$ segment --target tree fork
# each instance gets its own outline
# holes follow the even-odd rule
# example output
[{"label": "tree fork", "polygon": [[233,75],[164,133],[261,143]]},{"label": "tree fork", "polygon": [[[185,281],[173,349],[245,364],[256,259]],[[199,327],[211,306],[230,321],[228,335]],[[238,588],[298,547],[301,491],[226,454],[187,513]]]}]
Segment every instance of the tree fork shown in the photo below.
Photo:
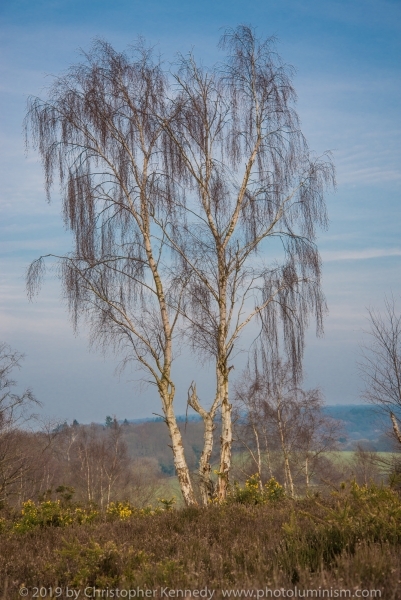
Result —
[{"label": "tree fork", "polygon": [[204,424],[204,444],[199,463],[199,485],[202,503],[205,507],[213,500],[214,494],[214,486],[211,477],[211,466],[210,461],[213,448],[213,432],[215,428],[214,421],[215,416],[218,405],[218,398],[217,396],[209,412],[200,405],[196,390],[196,385],[192,383],[188,392],[188,405],[202,417]]}]

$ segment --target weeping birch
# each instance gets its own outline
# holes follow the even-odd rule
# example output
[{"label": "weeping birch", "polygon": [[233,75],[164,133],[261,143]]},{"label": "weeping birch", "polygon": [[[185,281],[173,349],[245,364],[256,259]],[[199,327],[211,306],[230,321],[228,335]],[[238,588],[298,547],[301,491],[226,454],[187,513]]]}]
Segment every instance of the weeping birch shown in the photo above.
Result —
[{"label": "weeping birch", "polygon": [[253,322],[257,322],[259,334],[267,341],[273,358],[277,355],[281,340],[296,379],[301,370],[305,330],[311,317],[315,320],[317,332],[321,332],[325,302],[321,287],[321,264],[316,242],[316,228],[327,226],[324,191],[334,183],[334,171],[329,154],[317,159],[312,155],[301,131],[299,119],[294,107],[296,96],[292,83],[292,69],[283,63],[276,52],[273,39],[259,40],[252,28],[241,26],[224,34],[220,46],[228,53],[225,61],[210,69],[200,66],[192,55],[181,57],[178,70],[174,73],[175,92],[171,100],[175,117],[165,124],[166,137],[164,154],[169,174],[183,189],[182,199],[183,217],[169,241],[181,263],[180,268],[188,274],[188,285],[185,290],[188,337],[195,351],[215,362],[216,394],[209,404],[213,413],[218,406],[221,414],[221,434],[218,496],[222,501],[226,496],[231,466],[232,416],[229,387],[234,355],[245,329]]},{"label": "weeping birch", "polygon": [[148,374],[158,390],[166,423],[169,429],[176,471],[187,506],[196,503],[182,442],[174,411],[175,386],[172,379],[173,341],[179,318],[186,281],[185,277],[177,277],[166,254],[165,229],[177,216],[174,199],[174,186],[163,171],[162,145],[163,129],[170,118],[166,110],[166,78],[160,65],[141,43],[134,49],[132,57],[117,52],[106,42],[96,42],[82,64],[70,68],[66,75],[56,78],[45,101],[35,98],[29,100],[26,129],[41,157],[44,169],[48,198],[55,178],[61,186],[65,226],[73,233],[73,248],[69,254],[41,257],[32,263],[28,272],[28,291],[31,296],[38,290],[47,259],[57,261],[65,295],[75,328],[83,318],[89,325],[93,342],[122,354],[124,361],[134,360]]}]

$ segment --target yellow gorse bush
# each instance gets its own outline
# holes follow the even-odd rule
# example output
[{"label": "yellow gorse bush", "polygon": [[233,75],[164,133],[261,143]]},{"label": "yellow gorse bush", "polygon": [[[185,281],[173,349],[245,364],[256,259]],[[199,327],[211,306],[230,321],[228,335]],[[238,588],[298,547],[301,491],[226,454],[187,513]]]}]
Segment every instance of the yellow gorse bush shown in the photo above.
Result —
[{"label": "yellow gorse bush", "polygon": [[[66,504],[59,500],[48,500],[36,503],[31,499],[23,503],[20,514],[14,518],[13,522],[6,521],[5,519],[0,519],[0,531],[7,529],[17,532],[24,532],[37,527],[64,527],[76,524],[81,524],[90,523],[101,518],[101,512],[98,508],[93,506],[85,507],[74,505]],[[126,520],[133,516],[147,516],[159,514],[165,510],[169,509],[175,500],[172,499],[167,501],[162,502],[164,508],[153,508],[150,506],[143,508],[137,508],[129,502],[111,502],[106,509],[105,514],[108,519]]]},{"label": "yellow gorse bush", "polygon": [[58,500],[55,501],[49,500],[38,503],[30,500],[23,503],[20,516],[13,525],[14,531],[23,532],[36,527],[54,526],[55,527],[63,527],[71,525],[75,523],[81,524],[91,522],[99,515],[99,511],[93,507],[87,508],[83,508],[76,506],[65,506]]},{"label": "yellow gorse bush", "polygon": [[128,518],[132,516],[133,514],[137,514],[138,510],[134,507],[128,502],[111,502],[108,506],[106,510],[106,514],[111,517],[116,517],[123,520]]},{"label": "yellow gorse bush", "polygon": [[108,506],[106,510],[106,515],[110,518],[115,518],[123,520],[130,518],[132,516],[146,516],[158,514],[163,511],[159,508],[152,508],[150,505],[144,508],[140,508],[133,506],[130,502],[126,501],[127,502],[111,502]]},{"label": "yellow gorse bush", "polygon": [[259,474],[255,474],[248,478],[243,488],[237,482],[233,487],[229,495],[228,501],[244,504],[265,504],[272,501],[276,501],[285,498],[285,493],[284,488],[273,478],[272,478],[262,486],[260,482]]},{"label": "yellow gorse bush", "polygon": [[162,498],[158,498],[158,500],[162,505],[164,510],[171,510],[176,501],[175,497],[174,496],[168,499]]},{"label": "yellow gorse bush", "polygon": [[[13,524],[12,529],[17,532],[23,532],[36,527],[44,527],[48,526],[59,527],[63,527],[75,524],[80,524],[89,523],[101,517],[101,511],[94,507],[66,506],[59,500],[53,501],[49,500],[36,503],[31,499],[23,503],[22,509],[20,515]],[[161,508],[146,507],[141,509],[134,506],[128,502],[111,502],[106,509],[106,517],[110,519],[126,520],[133,516],[141,516],[154,515],[163,512]],[[0,529],[3,527],[0,521]]]}]

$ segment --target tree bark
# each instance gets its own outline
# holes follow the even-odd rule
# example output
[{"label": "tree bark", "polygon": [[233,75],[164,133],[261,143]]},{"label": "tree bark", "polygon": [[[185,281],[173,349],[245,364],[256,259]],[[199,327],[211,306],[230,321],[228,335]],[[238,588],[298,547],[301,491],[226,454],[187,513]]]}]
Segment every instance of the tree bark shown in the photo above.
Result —
[{"label": "tree bark", "polygon": [[278,423],[281,442],[284,461],[284,465],[286,484],[287,489],[289,489],[291,498],[294,496],[294,489],[292,476],[290,466],[288,452],[285,440],[284,429],[281,413],[280,406],[277,411]]},{"label": "tree bark", "polygon": [[195,384],[192,384],[188,393],[188,404],[202,417],[204,424],[204,444],[199,463],[199,485],[202,503],[205,507],[213,500],[214,494],[214,487],[211,478],[211,466],[210,461],[213,448],[213,432],[215,428],[214,421],[215,416],[218,406],[218,395],[215,399],[210,410],[206,411],[200,404],[197,396]]},{"label": "tree bark", "polygon": [[220,501],[224,501],[226,499],[229,483],[229,474],[231,467],[231,449],[233,436],[232,433],[232,420],[231,418],[232,406],[229,402],[228,389],[228,377],[225,376],[222,381],[220,388],[222,392],[221,412],[222,424],[221,442],[219,475],[218,492],[218,497]]},{"label": "tree bark", "polygon": [[309,487],[309,482],[310,484],[309,477],[309,466],[308,461],[309,463],[309,458],[308,454],[306,454],[305,463],[305,480],[306,490],[308,493]]},{"label": "tree bark", "polygon": [[272,468],[271,463],[270,451],[269,446],[267,439],[267,434],[265,430],[264,429],[264,434],[265,446],[266,450],[267,464],[270,476],[270,478],[273,478],[274,477]]},{"label": "tree bark", "polygon": [[395,416],[391,411],[390,416],[392,423],[394,432],[397,439],[400,444],[401,444],[401,433]]},{"label": "tree bark", "polygon": [[181,432],[180,431],[176,419],[173,408],[170,402],[168,404],[164,403],[165,418],[169,431],[174,459],[174,463],[181,490],[186,506],[195,506],[198,504],[195,497],[189,471],[185,458]]},{"label": "tree bark", "polygon": [[263,490],[262,475],[261,449],[260,451],[260,448],[259,435],[256,427],[254,423],[252,423],[252,428],[254,433],[257,449],[257,464],[259,479],[259,487],[262,493]]}]

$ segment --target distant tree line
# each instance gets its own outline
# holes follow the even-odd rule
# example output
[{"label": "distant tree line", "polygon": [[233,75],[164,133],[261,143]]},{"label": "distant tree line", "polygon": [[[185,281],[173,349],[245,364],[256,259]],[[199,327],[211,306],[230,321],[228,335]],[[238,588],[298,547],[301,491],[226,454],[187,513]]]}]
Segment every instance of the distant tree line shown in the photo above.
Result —
[{"label": "distant tree line", "polygon": [[[40,423],[33,410],[38,404],[31,390],[18,394],[14,392],[16,382],[12,373],[21,365],[22,355],[3,343],[0,348],[0,506],[18,506],[27,500],[61,499],[96,505],[104,510],[111,502],[127,500],[139,507],[155,503],[164,490],[172,491],[171,476],[175,474],[173,454],[168,447],[167,429],[161,420],[135,424],[119,423],[116,417],[107,416],[104,424],[79,425],[76,419],[70,424]],[[235,387],[233,396],[234,410],[233,479],[241,483],[256,475],[261,488],[273,479],[283,485],[288,496],[296,497],[338,486],[342,480],[353,478],[360,484],[388,481],[397,489],[401,489],[400,462],[397,458],[397,438],[390,429],[395,444],[393,453],[378,454],[362,444],[357,445],[352,456],[347,459],[341,458],[340,439],[345,440],[341,422],[324,414],[320,390],[306,390],[294,386],[289,363],[272,364],[275,371],[274,377],[269,370],[271,362],[255,355]],[[187,449],[188,466],[193,480],[197,477],[197,466],[203,446],[203,425],[201,420],[180,423],[181,433]],[[218,465],[219,456],[216,448],[210,463]]]}]

